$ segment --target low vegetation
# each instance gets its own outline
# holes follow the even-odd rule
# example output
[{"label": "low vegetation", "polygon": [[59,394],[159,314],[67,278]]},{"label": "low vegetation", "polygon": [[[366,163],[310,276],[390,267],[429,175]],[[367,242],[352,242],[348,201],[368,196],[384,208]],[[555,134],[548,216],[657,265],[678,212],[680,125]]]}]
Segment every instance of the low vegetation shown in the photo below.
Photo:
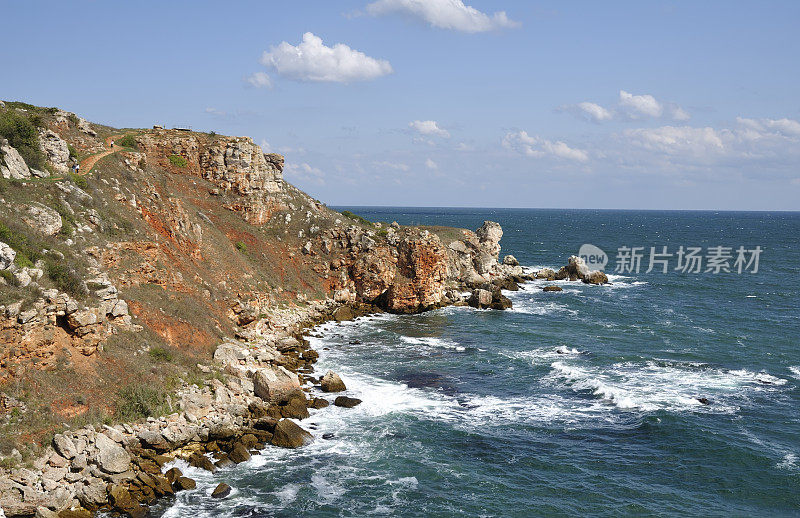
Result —
[{"label": "low vegetation", "polygon": [[138,145],[133,135],[126,135],[116,142],[120,146],[134,149],[138,149]]},{"label": "low vegetation", "polygon": [[340,213],[344,216],[359,222],[366,225],[373,225],[370,221],[363,217],[353,213],[350,211],[345,210]]},{"label": "low vegetation", "polygon": [[174,155],[174,154],[167,157],[172,165],[180,168],[184,168],[188,166],[188,162],[186,158],[179,155]]},{"label": "low vegetation", "polygon": [[37,169],[44,169],[46,162],[45,156],[39,146],[37,123],[41,123],[38,115],[34,113],[20,113],[14,110],[0,111],[0,137],[7,139],[10,145],[16,149],[29,167]]},{"label": "low vegetation", "polygon": [[80,276],[76,271],[68,266],[63,262],[48,259],[46,265],[46,273],[56,286],[60,290],[65,292],[76,298],[84,298],[87,294],[87,290]]}]

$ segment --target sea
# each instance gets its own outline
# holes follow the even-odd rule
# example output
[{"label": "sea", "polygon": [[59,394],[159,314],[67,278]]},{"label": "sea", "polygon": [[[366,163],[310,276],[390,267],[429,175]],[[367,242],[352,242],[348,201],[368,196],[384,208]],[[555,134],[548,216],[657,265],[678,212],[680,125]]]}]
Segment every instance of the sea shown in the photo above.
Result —
[{"label": "sea", "polygon": [[[533,281],[508,294],[514,308],[504,311],[451,307],[416,315],[376,315],[349,322],[325,324],[309,332],[312,346],[320,352],[319,374],[331,369],[342,375],[350,395],[364,401],[352,410],[330,406],[300,423],[316,437],[313,443],[296,451],[269,447],[246,463],[211,474],[179,464],[199,485],[153,510],[162,517],[337,517],[392,516],[426,517],[635,516],[800,516],[800,213],[749,212],[341,207],[375,222],[477,228],[486,220],[497,221],[504,230],[501,255],[511,254],[527,269],[562,266],[587,243],[605,253],[610,285],[598,286],[566,281]],[[227,500],[212,500],[208,494],[221,481],[234,488]],[[544,285],[560,285],[562,292],[542,292]]]}]

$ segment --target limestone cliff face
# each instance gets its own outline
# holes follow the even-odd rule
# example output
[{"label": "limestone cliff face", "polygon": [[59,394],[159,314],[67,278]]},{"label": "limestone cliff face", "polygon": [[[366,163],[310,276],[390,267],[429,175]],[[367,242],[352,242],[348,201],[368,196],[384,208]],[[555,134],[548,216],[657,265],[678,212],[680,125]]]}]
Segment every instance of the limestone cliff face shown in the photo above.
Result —
[{"label": "limestone cliff face", "polygon": [[[137,144],[147,155],[148,164],[153,163],[176,172],[187,172],[201,177],[215,184],[222,191],[237,196],[226,205],[230,210],[241,213],[245,220],[254,225],[261,225],[267,222],[281,204],[277,195],[283,191],[283,156],[275,154],[266,154],[248,137],[236,137],[200,136],[176,131],[163,130],[137,137]],[[182,157],[186,162],[186,166],[176,165],[169,157]]]}]

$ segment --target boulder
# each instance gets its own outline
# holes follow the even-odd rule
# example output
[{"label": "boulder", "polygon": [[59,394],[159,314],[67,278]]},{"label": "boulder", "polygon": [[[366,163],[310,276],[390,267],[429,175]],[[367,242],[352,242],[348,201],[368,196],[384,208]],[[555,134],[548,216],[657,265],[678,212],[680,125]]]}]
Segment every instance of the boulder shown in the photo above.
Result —
[{"label": "boulder", "polygon": [[111,487],[108,494],[108,498],[109,502],[114,509],[122,513],[126,513],[133,518],[144,518],[148,512],[133,498],[127,488],[118,484]]},{"label": "boulder", "polygon": [[62,219],[58,212],[49,207],[37,202],[33,202],[24,208],[20,215],[25,222],[33,228],[42,233],[48,235],[54,235],[60,233],[62,226]]},{"label": "boulder", "polygon": [[288,403],[281,407],[281,416],[285,418],[293,418],[301,420],[310,417],[305,397],[300,392],[298,395],[291,397]]},{"label": "boulder", "polygon": [[68,437],[62,434],[56,434],[53,439],[53,446],[58,454],[67,459],[73,459],[78,453],[74,442]]},{"label": "boulder", "polygon": [[333,318],[338,322],[346,321],[351,320],[355,317],[353,310],[348,306],[341,306],[335,310],[333,314]]},{"label": "boulder", "polygon": [[0,270],[5,270],[9,268],[13,263],[16,257],[16,251],[11,248],[10,246],[3,242],[0,242]]},{"label": "boulder", "polygon": [[276,446],[287,448],[298,448],[314,440],[311,434],[292,421],[287,419],[281,419],[275,426],[271,443]]},{"label": "boulder", "polygon": [[606,274],[602,271],[596,270],[597,271],[592,271],[585,276],[581,281],[587,284],[594,284],[596,285],[605,284],[609,282]]},{"label": "boulder", "polygon": [[98,449],[97,460],[100,467],[104,472],[112,474],[125,472],[129,469],[131,458],[127,451],[114,441],[104,434],[97,434],[95,444]]},{"label": "boulder", "polygon": [[229,454],[229,458],[232,462],[239,463],[245,462],[251,458],[251,456],[247,448],[241,442],[237,442]]},{"label": "boulder", "polygon": [[31,173],[24,160],[16,149],[9,144],[6,139],[0,139],[0,176],[7,179],[23,179],[31,177]]},{"label": "boulder", "polygon": [[490,308],[498,310],[503,310],[508,309],[512,307],[512,302],[509,298],[505,296],[500,293],[494,293],[492,301]]},{"label": "boulder", "polygon": [[341,392],[346,390],[346,387],[339,375],[334,372],[329,370],[321,379],[321,387],[324,392]]},{"label": "boulder", "polygon": [[492,292],[481,288],[477,288],[472,291],[472,294],[467,303],[472,307],[479,308],[485,308],[491,306],[493,297]]},{"label": "boulder", "polygon": [[195,480],[184,476],[180,476],[173,482],[172,486],[176,491],[191,490],[196,488],[196,484]]},{"label": "boulder", "polygon": [[288,401],[290,395],[300,390],[300,384],[298,376],[281,366],[270,366],[255,373],[253,377],[254,393],[262,399],[269,402],[276,403],[284,401]]},{"label": "boulder", "polygon": [[231,494],[232,488],[228,484],[224,483],[220,483],[211,493],[211,497],[217,499],[221,499],[226,497]]},{"label": "boulder", "polygon": [[338,396],[334,401],[334,405],[339,407],[348,408],[352,408],[362,403],[362,400],[345,396]]},{"label": "boulder", "polygon": [[519,261],[512,255],[506,255],[503,259],[502,265],[503,264],[509,266],[519,266]]},{"label": "boulder", "polygon": [[331,404],[326,399],[320,398],[314,398],[312,401],[311,407],[315,409],[320,409],[328,407]]},{"label": "boulder", "polygon": [[564,290],[559,286],[553,285],[549,285],[544,287],[541,289],[545,292],[559,292]]},{"label": "boulder", "polygon": [[179,478],[183,476],[182,471],[176,467],[171,467],[164,475],[169,483],[172,484]]},{"label": "boulder", "polygon": [[535,276],[536,279],[555,280],[556,273],[553,269],[549,268],[543,268],[538,270]]}]

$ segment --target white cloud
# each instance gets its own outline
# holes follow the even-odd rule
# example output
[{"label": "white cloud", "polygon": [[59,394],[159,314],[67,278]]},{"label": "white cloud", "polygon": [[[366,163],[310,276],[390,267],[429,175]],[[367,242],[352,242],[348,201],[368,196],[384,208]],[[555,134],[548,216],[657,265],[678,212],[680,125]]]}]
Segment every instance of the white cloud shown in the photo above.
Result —
[{"label": "white cloud", "polygon": [[573,105],[562,106],[558,111],[566,111],[594,122],[601,122],[614,119],[619,120],[638,120],[648,118],[660,118],[678,121],[685,121],[691,118],[689,113],[675,103],[668,103],[664,104],[651,95],[635,95],[620,89],[618,104],[614,107],[608,108],[592,102],[583,102]]},{"label": "white cloud", "polygon": [[284,174],[290,178],[296,180],[315,183],[323,186],[325,183],[323,171],[318,168],[310,166],[308,163],[293,164],[295,163],[287,163],[284,167]]},{"label": "white cloud", "polygon": [[423,135],[432,135],[446,138],[450,138],[450,133],[440,127],[436,121],[431,120],[423,121],[416,120],[409,123],[409,127]]},{"label": "white cloud", "polygon": [[634,95],[620,89],[619,96],[619,107],[634,118],[638,118],[642,116],[657,118],[661,116],[663,112],[663,107],[652,95]]},{"label": "white cloud", "polygon": [[429,169],[433,170],[437,170],[439,165],[430,158],[426,158],[425,166]]},{"label": "white cloud", "polygon": [[374,162],[374,165],[380,168],[397,170],[406,172],[410,170],[410,167],[406,164],[398,162],[381,161],[377,162]]},{"label": "white cloud", "polygon": [[725,151],[725,146],[719,132],[710,127],[698,128],[686,126],[664,126],[659,128],[626,130],[624,134],[632,144],[649,150],[672,155],[680,155],[706,158],[713,154],[719,154]]},{"label": "white cloud", "polygon": [[592,120],[598,122],[606,120],[610,120],[613,116],[612,112],[605,108],[597,104],[589,102],[581,102],[576,105],[576,108]]},{"label": "white cloud", "polygon": [[418,18],[428,23],[434,27],[472,33],[519,27],[521,24],[508,18],[504,11],[496,12],[490,15],[464,4],[463,0],[378,0],[367,5],[366,10],[368,14],[376,16],[399,13]]},{"label": "white cloud", "polygon": [[780,119],[753,119],[737,117],[737,123],[749,132],[751,136],[758,138],[771,135],[773,136],[796,137],[800,137],[800,122],[786,118]]},{"label": "white cloud", "polygon": [[472,151],[474,148],[470,145],[465,142],[461,142],[456,146],[456,150],[461,151]]},{"label": "white cloud", "polygon": [[208,107],[205,109],[205,113],[212,115],[223,117],[227,115],[227,112],[211,107]]},{"label": "white cloud", "polygon": [[538,137],[531,137],[524,131],[507,133],[503,140],[503,146],[507,149],[513,150],[528,156],[536,158],[557,158],[582,162],[587,162],[589,159],[588,153],[583,150],[569,147],[567,144],[561,141],[552,141]]},{"label": "white cloud", "polygon": [[245,81],[251,86],[258,88],[271,88],[272,84],[271,80],[268,74],[264,72],[257,72],[245,78]]},{"label": "white cloud", "polygon": [[266,139],[262,139],[260,145],[261,148],[264,153],[271,153],[273,152],[272,147]]},{"label": "white cloud", "polygon": [[284,41],[264,52],[260,60],[261,64],[274,70],[280,75],[292,80],[305,81],[350,83],[348,82],[371,80],[392,73],[393,69],[388,61],[370,57],[341,43],[328,47],[323,44],[322,39],[310,32],[303,34],[302,42],[295,46]]},{"label": "white cloud", "polygon": [[656,128],[627,130],[623,134],[628,143],[646,150],[669,156],[676,160],[706,164],[723,162],[734,165],[746,162],[758,161],[764,164],[794,164],[800,154],[800,122],[789,119],[752,119],[738,117],[734,125],[720,128],[681,126],[665,126]]}]

